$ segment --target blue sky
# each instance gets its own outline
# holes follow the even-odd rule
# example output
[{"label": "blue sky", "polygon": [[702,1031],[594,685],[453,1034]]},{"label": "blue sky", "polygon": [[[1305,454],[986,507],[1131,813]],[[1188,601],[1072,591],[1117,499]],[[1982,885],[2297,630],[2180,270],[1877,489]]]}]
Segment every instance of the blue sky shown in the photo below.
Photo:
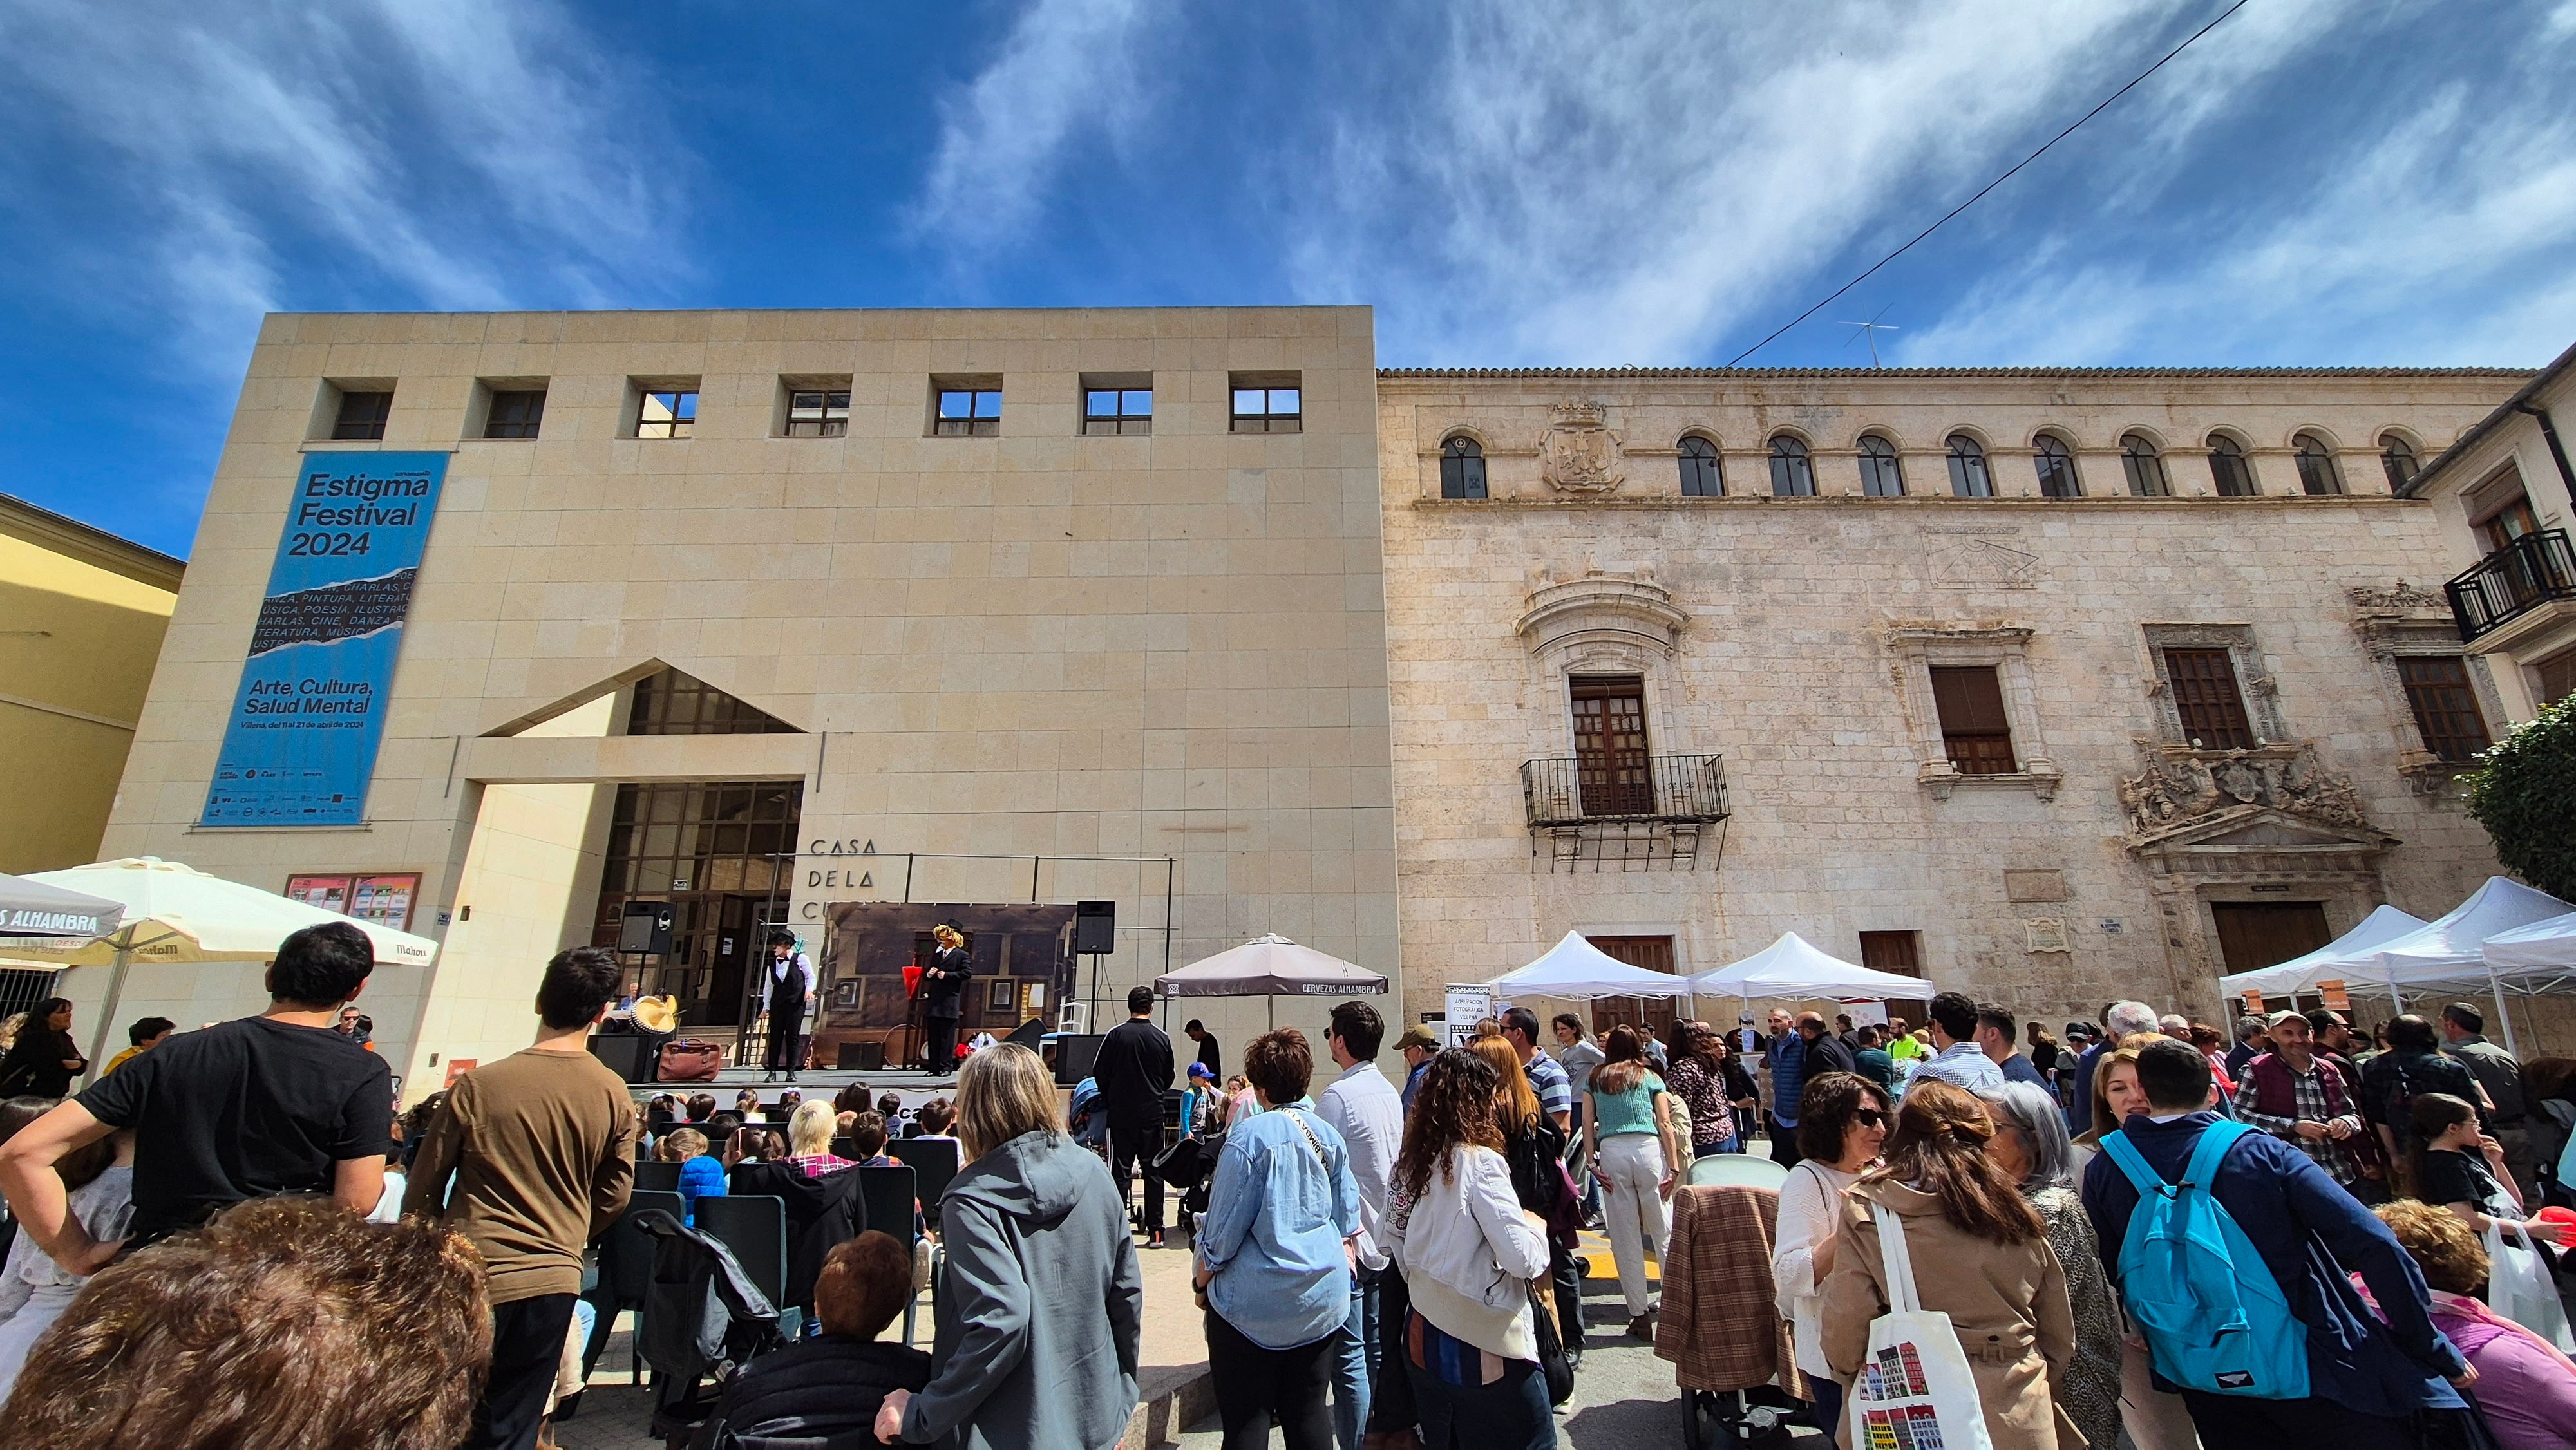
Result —
[{"label": "blue sky", "polygon": [[[1169,0],[978,0],[952,5],[345,0],[308,9],[235,0],[0,0],[0,367],[18,407],[0,447],[0,489],[184,555],[261,311],[443,308],[1373,303],[1384,364],[1721,364],[1964,197],[2225,7],[2225,0],[1844,0],[1686,5],[1657,0],[1188,6]],[[2538,364],[2576,335],[2576,0],[2255,0],[2178,61],[1916,251],[1751,360],[1758,364],[1862,365],[1845,320],[1883,315],[1889,364]]]}]

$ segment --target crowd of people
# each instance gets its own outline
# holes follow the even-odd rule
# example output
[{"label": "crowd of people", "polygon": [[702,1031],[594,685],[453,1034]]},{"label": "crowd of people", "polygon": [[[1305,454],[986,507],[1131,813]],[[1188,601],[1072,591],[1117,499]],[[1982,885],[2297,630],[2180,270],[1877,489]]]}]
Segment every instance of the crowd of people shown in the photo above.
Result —
[{"label": "crowd of people", "polygon": [[[1606,1234],[1628,1336],[1653,1340],[1676,1195],[1697,1159],[1763,1152],[1785,1167],[1768,1254],[1775,1320],[1820,1426],[1843,1433],[1872,1362],[1872,1326],[1903,1304],[1948,1315],[1993,1450],[2193,1450],[2323,1434],[2359,1450],[2418,1445],[2576,1450],[2576,1364],[2530,1286],[2574,1234],[2558,1167],[2576,1111],[2576,1062],[2522,1062],[2486,1043],[2474,1008],[2394,1018],[2364,1040],[2335,1012],[2247,1016],[2226,1032],[2126,1001],[2059,1037],[1997,1005],[1941,993],[1921,1027],[1783,1011],[1726,1032],[1686,1019],[1657,1032],[1509,1009],[1449,1043],[1354,1000],[1333,1007],[1321,1048],[1293,1028],[1260,1033],[1230,1062],[1200,1022],[1177,1052],[1139,988],[1068,1111],[1040,1055],[1005,1043],[966,1056],[950,1096],[912,1108],[853,1084],[829,1100],[662,1096],[643,1110],[585,1046],[619,989],[614,957],[576,948],[547,963],[530,1047],[472,1070],[397,1120],[388,1068],[348,1026],[373,958],[364,934],[336,923],[296,933],[268,969],[269,1011],[185,1034],[153,1018],[79,1095],[68,1002],[39,1003],[0,1058],[0,1182],[16,1231],[0,1281],[0,1416],[19,1445],[535,1446],[580,1354],[586,1254],[629,1204],[639,1156],[677,1163],[683,1220],[712,1198],[758,1192],[791,1204],[789,1288],[806,1334],[733,1370],[696,1433],[700,1447],[771,1439],[1100,1450],[1123,1436],[1138,1395],[1145,1251],[1184,1246],[1228,1450],[1263,1446],[1276,1425],[1289,1450],[1544,1450],[1585,1354],[1584,1231]],[[892,1138],[954,1138],[960,1167],[939,1201],[932,1349],[879,1340],[917,1290],[915,1241],[852,1217],[854,1171],[883,1163]],[[2178,1335],[2172,1304],[2211,1287],[2153,1251],[2195,1193],[2240,1253],[2191,1260],[2248,1305],[2240,1336]]]}]

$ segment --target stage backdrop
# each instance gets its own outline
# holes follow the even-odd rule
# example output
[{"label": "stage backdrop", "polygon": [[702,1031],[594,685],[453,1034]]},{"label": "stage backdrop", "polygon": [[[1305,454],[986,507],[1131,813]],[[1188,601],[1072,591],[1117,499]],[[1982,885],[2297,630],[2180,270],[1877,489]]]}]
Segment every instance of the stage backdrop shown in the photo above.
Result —
[{"label": "stage backdrop", "polygon": [[298,482],[200,823],[206,826],[361,824],[404,624],[448,460],[445,452],[330,452],[308,455]]},{"label": "stage backdrop", "polygon": [[1072,948],[1075,909],[1071,904],[861,903],[828,904],[829,939],[823,956],[822,1019],[813,1028],[812,1060],[820,1066],[837,1061],[839,1042],[888,1041],[890,1060],[901,1060],[918,1047],[903,1030],[913,1020],[902,971],[929,959],[932,926],[953,919],[965,932],[973,970],[959,1018],[963,1036],[986,1030],[1000,1037],[1033,1015],[1052,1022],[1073,982],[1075,963]]}]

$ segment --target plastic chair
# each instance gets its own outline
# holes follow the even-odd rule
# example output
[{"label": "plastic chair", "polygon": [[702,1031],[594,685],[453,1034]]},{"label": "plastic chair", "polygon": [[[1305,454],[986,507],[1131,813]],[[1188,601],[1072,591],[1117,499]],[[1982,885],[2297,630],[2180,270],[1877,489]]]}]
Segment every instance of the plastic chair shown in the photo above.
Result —
[{"label": "plastic chair", "polygon": [[939,1202],[960,1168],[960,1144],[952,1138],[906,1138],[887,1143],[886,1152],[900,1163],[912,1168],[917,1176],[917,1194],[927,1226],[935,1230],[938,1226]]},{"label": "plastic chair", "polygon": [[1684,1175],[1684,1184],[1695,1187],[1736,1186],[1768,1189],[1777,1192],[1782,1188],[1788,1175],[1788,1169],[1768,1158],[1745,1153],[1718,1153],[1696,1159]]},{"label": "plastic chair", "polygon": [[[915,1218],[918,1179],[914,1168],[907,1166],[857,1168],[863,1219],[859,1231],[875,1230],[887,1233],[909,1249],[918,1241]],[[917,1292],[906,1298],[904,1317],[906,1345],[913,1341],[918,1299]]]},{"label": "plastic chair", "polygon": [[583,1354],[583,1372],[586,1379],[604,1350],[620,1311],[633,1310],[639,1315],[635,1334],[631,1337],[632,1371],[640,1385],[643,1373],[641,1317],[650,1294],[654,1252],[652,1243],[639,1229],[634,1216],[641,1210],[658,1209],[678,1219],[684,1211],[677,1192],[639,1188],[632,1193],[626,1212],[602,1234],[598,1242],[598,1279],[584,1293],[597,1311]]},{"label": "plastic chair", "polygon": [[634,1171],[634,1187],[640,1191],[655,1191],[677,1193],[680,1183],[681,1171],[684,1165],[679,1161],[643,1160],[636,1163]]},{"label": "plastic chair", "polygon": [[[704,1197],[697,1201],[695,1227],[730,1250],[755,1287],[780,1309],[783,1324],[792,1311],[785,1304],[789,1248],[783,1199],[773,1196],[744,1196]],[[795,1325],[787,1326],[791,1340]]]}]

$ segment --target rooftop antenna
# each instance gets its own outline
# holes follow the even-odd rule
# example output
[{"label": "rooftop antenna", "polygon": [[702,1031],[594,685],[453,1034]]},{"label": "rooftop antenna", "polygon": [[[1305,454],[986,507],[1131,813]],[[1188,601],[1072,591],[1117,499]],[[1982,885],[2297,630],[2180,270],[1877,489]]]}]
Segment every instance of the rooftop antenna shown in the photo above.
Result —
[{"label": "rooftop antenna", "polygon": [[1875,332],[1879,330],[1895,331],[1901,329],[1894,325],[1880,323],[1877,318],[1883,317],[1886,311],[1892,309],[1893,303],[1884,307],[1866,322],[1842,322],[1838,324],[1858,329],[1852,340],[1867,337],[1869,344],[1873,370],[1879,369],[1881,365],[1875,342]]}]

